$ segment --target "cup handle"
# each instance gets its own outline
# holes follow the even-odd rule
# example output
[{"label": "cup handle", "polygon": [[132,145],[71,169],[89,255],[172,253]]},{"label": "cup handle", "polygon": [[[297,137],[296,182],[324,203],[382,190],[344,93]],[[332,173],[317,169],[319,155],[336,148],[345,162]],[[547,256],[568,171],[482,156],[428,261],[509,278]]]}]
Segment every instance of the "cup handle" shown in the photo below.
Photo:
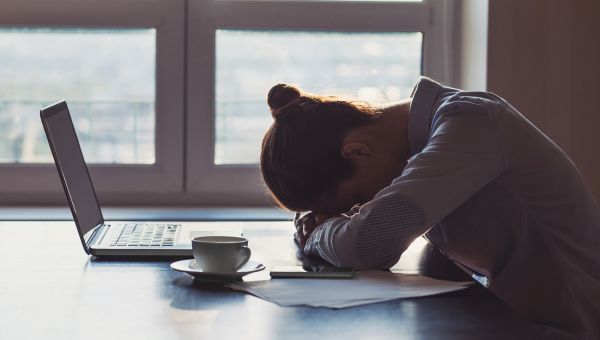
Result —
[{"label": "cup handle", "polygon": [[243,246],[238,250],[238,254],[241,253],[243,254],[243,257],[239,264],[237,265],[237,269],[238,269],[247,263],[251,256],[251,250],[247,246]]}]

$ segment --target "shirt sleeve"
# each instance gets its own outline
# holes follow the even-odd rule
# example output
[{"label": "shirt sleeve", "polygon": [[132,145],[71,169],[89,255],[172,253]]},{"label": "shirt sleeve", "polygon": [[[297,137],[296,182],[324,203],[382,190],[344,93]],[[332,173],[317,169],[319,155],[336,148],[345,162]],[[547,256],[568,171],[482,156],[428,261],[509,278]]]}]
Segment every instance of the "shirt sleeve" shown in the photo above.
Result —
[{"label": "shirt sleeve", "polygon": [[319,256],[337,266],[348,266],[360,269],[377,268],[388,268],[394,265],[413,240],[426,232],[478,191],[501,174],[505,166],[497,129],[496,111],[483,100],[460,100],[440,107],[434,118],[431,135],[424,149],[409,160],[400,177],[396,178],[390,185],[382,190],[369,202],[363,205],[357,214],[328,219],[313,232],[304,249],[306,254]]}]

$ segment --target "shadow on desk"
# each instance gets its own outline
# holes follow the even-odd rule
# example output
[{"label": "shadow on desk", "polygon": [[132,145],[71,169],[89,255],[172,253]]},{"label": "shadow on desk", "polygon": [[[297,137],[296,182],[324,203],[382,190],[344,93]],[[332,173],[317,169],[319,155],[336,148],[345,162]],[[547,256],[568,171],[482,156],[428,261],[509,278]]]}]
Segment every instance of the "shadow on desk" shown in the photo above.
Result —
[{"label": "shadow on desk", "polygon": [[[4,308],[0,308],[0,337],[8,339],[85,339],[93,340],[142,338],[148,340],[236,339],[285,340],[305,340],[309,337],[338,340],[357,339],[395,340],[452,339],[544,339],[530,332],[531,325],[519,317],[487,290],[478,285],[462,291],[436,296],[392,301],[338,310],[307,307],[281,307],[254,297],[219,286],[196,285],[188,274],[173,271],[168,267],[172,259],[120,260],[91,259],[81,251],[80,240],[74,232],[72,222],[11,222],[0,222],[4,242],[0,248],[0,294]],[[294,229],[290,222],[267,222],[248,226],[245,233],[251,241],[252,254],[266,265],[301,265],[295,256],[295,247],[291,242]],[[426,275],[436,278],[463,280],[462,273],[442,256],[422,242],[410,246],[393,270]],[[255,275],[269,275],[266,271]]]},{"label": "shadow on desk", "polygon": [[[218,284],[194,281],[190,276],[170,270],[169,265],[173,259],[135,259],[131,261],[95,258],[87,263],[92,270],[123,271],[145,271],[154,273],[154,294],[168,303],[166,322],[179,325],[184,334],[227,339],[239,337],[240,333],[249,339],[306,339],[307,332],[329,339],[363,338],[390,339],[404,338],[410,339],[542,339],[539,327],[518,319],[511,310],[479,284],[461,291],[423,298],[398,300],[338,310],[307,307],[281,307],[246,294],[233,291]],[[432,246],[428,244],[423,247],[418,259],[412,259],[420,274],[439,279],[462,281],[469,281],[469,277]],[[328,264],[318,257],[301,257],[302,264],[316,266]]]}]

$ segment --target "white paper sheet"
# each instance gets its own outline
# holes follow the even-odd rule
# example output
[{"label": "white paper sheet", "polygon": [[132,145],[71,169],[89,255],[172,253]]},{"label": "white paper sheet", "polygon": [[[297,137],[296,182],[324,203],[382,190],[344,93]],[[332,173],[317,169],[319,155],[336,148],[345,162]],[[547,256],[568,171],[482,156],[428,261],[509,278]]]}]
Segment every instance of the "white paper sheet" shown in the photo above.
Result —
[{"label": "white paper sheet", "polygon": [[268,301],[275,303],[281,306],[298,306],[302,305],[316,307],[343,308],[405,298],[421,297],[461,290],[469,286],[472,282],[459,282],[438,280],[415,274],[409,274],[393,273],[385,271],[359,271],[354,279],[275,279],[260,281],[227,283],[226,286],[236,290],[246,292]]}]

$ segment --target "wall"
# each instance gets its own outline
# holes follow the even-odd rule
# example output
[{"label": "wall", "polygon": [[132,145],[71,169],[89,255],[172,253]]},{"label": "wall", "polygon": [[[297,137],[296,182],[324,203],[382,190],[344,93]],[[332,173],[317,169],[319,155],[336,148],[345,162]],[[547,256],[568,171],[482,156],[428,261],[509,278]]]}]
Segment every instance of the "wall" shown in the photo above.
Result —
[{"label": "wall", "polygon": [[488,63],[487,85],[489,91],[495,92],[509,101],[561,147],[577,165],[600,202],[600,106],[596,101],[600,94],[600,0],[559,1],[555,0],[490,0],[489,8]]},{"label": "wall", "polygon": [[487,86],[487,56],[488,34],[488,0],[458,0],[454,9],[455,21],[454,29],[456,30],[454,35],[455,43],[453,51],[455,60],[461,61],[454,64],[453,77],[453,81],[450,85],[466,90],[481,91],[485,91]]}]

